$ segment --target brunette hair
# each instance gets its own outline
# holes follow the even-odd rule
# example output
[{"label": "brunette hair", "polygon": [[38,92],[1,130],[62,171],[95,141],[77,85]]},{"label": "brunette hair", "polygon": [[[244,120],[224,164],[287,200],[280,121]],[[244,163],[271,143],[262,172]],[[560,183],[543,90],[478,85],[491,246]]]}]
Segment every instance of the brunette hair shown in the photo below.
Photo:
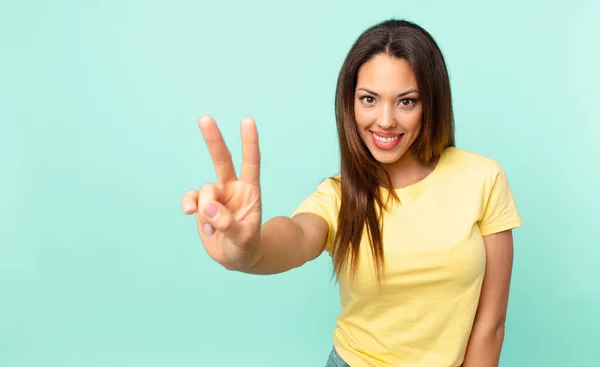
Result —
[{"label": "brunette hair", "polygon": [[378,280],[383,277],[384,257],[382,240],[383,216],[388,204],[383,202],[381,188],[388,189],[391,199],[399,201],[389,176],[383,167],[372,155],[360,137],[354,115],[354,102],[358,71],[361,66],[375,56],[381,54],[404,59],[409,63],[416,76],[423,111],[421,131],[409,150],[422,162],[426,164],[439,157],[446,148],[454,145],[454,122],[449,78],[442,52],[430,34],[419,26],[409,21],[391,19],[375,25],[364,31],[355,42],[345,59],[338,78],[335,101],[335,109],[341,159],[341,204],[332,254],[335,274],[339,274],[349,260],[351,276],[355,274],[358,263],[359,247],[365,229],[367,234]]}]

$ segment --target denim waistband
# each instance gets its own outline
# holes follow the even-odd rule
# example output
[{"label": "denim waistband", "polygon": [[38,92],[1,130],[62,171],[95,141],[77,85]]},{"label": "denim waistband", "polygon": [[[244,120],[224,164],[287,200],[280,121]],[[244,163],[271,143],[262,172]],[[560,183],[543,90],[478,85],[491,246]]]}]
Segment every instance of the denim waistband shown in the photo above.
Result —
[{"label": "denim waistband", "polygon": [[350,367],[339,355],[335,349],[336,348],[333,348],[329,356],[329,358],[325,367]]}]

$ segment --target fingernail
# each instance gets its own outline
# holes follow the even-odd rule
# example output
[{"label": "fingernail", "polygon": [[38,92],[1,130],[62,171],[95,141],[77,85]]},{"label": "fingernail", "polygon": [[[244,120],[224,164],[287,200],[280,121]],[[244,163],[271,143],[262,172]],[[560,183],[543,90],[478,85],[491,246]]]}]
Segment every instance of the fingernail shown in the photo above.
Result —
[{"label": "fingernail", "polygon": [[250,116],[246,117],[242,120],[242,127],[245,129],[252,124],[253,120]]},{"label": "fingernail", "polygon": [[198,120],[199,123],[206,123],[210,121],[210,116],[207,114],[200,116],[200,118]]},{"label": "fingernail", "polygon": [[206,235],[210,236],[214,233],[214,229],[211,224],[205,223],[207,224],[204,224],[203,228]]},{"label": "fingernail", "polygon": [[212,219],[213,219],[217,216],[218,212],[218,208],[214,202],[209,202],[204,208],[204,214],[208,217]]},{"label": "fingernail", "polygon": [[193,205],[190,203],[188,203],[184,205],[184,210],[185,212],[189,212],[193,210]]}]

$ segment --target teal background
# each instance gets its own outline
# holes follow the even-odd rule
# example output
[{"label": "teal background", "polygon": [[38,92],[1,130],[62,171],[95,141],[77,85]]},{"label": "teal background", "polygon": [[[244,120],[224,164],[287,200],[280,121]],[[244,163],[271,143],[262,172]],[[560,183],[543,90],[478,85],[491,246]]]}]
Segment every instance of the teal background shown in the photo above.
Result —
[{"label": "teal background", "polygon": [[194,219],[183,215],[178,202],[185,191],[216,179],[196,122],[200,114],[211,113],[220,125],[237,163],[240,159],[239,121],[246,115],[256,116],[261,141],[264,218],[290,213],[324,177],[337,172],[338,158],[332,102],[338,70],[351,44],[367,26],[393,16],[418,22],[433,34],[443,50],[451,73],[459,147],[496,158],[506,169],[526,225],[515,233],[516,256],[502,366],[597,366],[600,337],[599,198],[598,192],[600,47],[599,2],[506,1],[485,5],[477,1],[251,1],[0,1],[0,331],[0,365],[8,367],[57,366],[276,366],[285,358],[287,366],[323,366],[330,350],[339,300],[327,255],[291,272],[272,276],[254,276],[228,272],[208,258],[197,236]]}]

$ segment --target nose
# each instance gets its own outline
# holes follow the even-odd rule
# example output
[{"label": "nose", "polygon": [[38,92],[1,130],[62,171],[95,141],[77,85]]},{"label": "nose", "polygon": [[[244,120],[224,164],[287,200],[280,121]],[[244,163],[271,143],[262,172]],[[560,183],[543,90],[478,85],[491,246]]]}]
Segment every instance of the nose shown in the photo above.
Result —
[{"label": "nose", "polygon": [[396,121],[394,116],[393,109],[392,107],[388,105],[384,105],[378,118],[377,124],[383,129],[388,129],[392,128],[396,126]]}]

